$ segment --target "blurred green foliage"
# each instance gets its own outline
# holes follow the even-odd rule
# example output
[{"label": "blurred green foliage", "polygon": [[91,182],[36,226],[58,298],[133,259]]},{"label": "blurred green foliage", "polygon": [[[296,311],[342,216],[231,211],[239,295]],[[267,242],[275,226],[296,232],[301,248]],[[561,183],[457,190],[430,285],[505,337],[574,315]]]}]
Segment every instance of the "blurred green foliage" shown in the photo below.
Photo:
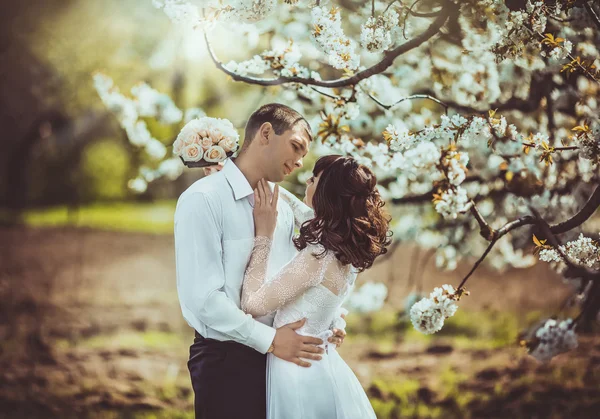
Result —
[{"label": "blurred green foliage", "polygon": [[130,169],[130,157],[124,147],[117,140],[106,138],[88,145],[83,152],[81,163],[81,169],[82,175],[85,179],[85,187],[81,192],[83,200],[121,200],[127,197],[129,193],[127,188],[128,176]]},{"label": "blurred green foliage", "polygon": [[[10,108],[20,128],[12,132],[13,146],[4,151],[9,158],[38,120],[49,110],[65,115],[69,126],[53,145],[47,140],[34,142],[30,151],[18,153],[33,164],[27,165],[24,207],[121,199],[130,199],[135,196],[125,189],[120,177],[135,178],[140,165],[155,166],[144,153],[123,141],[123,150],[117,150],[116,144],[124,135],[114,116],[107,111],[94,88],[92,74],[96,71],[102,71],[112,78],[121,92],[127,95],[135,84],[145,81],[154,88],[171,96],[179,108],[200,107],[209,115],[231,120],[242,136],[247,117],[261,104],[274,101],[282,89],[234,83],[208,59],[201,32],[183,33],[174,26],[163,12],[153,7],[151,1],[125,0],[107,0],[100,2],[80,0],[31,0],[22,4],[15,2],[5,20],[11,36],[7,43],[15,57],[27,57],[1,67],[20,83],[7,83],[16,106]],[[223,34],[212,41],[224,61],[247,58],[247,48]],[[185,184],[194,180],[190,175],[177,184],[165,181],[156,186],[152,185],[144,195],[148,198],[176,198]],[[152,134],[169,147],[182,124],[165,125],[144,117]],[[0,181],[0,199],[12,205],[17,200]],[[22,94],[23,86],[32,92],[26,97]],[[111,162],[103,160],[110,154]]]},{"label": "blurred green foliage", "polygon": [[[163,234],[173,234],[173,223],[176,201],[172,200],[166,200],[147,203],[124,202],[110,203],[101,203],[86,205],[76,208],[70,208],[63,206],[45,209],[25,211],[21,216],[21,221],[29,226],[42,227],[74,226],[81,227],[90,227],[102,230],[152,233]],[[0,221],[11,222],[13,215],[6,211],[0,211]]]}]

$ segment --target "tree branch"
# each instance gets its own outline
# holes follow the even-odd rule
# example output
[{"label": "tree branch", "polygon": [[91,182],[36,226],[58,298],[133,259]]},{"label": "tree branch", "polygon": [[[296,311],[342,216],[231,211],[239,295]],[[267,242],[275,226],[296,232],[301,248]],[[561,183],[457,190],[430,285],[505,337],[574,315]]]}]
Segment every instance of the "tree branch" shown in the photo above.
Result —
[{"label": "tree branch", "polygon": [[600,205],[600,185],[598,185],[586,203],[579,212],[569,219],[553,226],[549,229],[555,234],[561,234],[571,230],[579,226],[591,217]]},{"label": "tree branch", "polygon": [[600,30],[600,18],[592,7],[590,3],[591,2],[586,2],[584,6],[588,13],[592,19],[592,20],[596,25]]},{"label": "tree branch", "polygon": [[498,240],[511,231],[526,225],[538,225],[550,243],[558,252],[569,268],[571,275],[594,279],[600,278],[600,272],[588,269],[588,268],[574,264],[560,248],[560,244],[554,235],[569,231],[579,226],[591,216],[600,205],[600,185],[598,185],[589,199],[582,209],[574,216],[570,219],[566,221],[551,227],[548,224],[533,207],[529,207],[535,216],[525,216],[505,224],[502,228],[495,230],[488,224],[476,207],[472,199],[470,210],[480,226],[480,235],[490,242],[485,251],[459,285],[458,289],[462,288],[467,281],[487,256]]},{"label": "tree branch", "polygon": [[511,231],[515,229],[519,228],[525,225],[530,225],[535,223],[535,218],[531,216],[527,215],[515,220],[514,220],[506,224],[501,228],[497,230],[497,238],[501,237],[507,234]]},{"label": "tree branch", "polygon": [[488,241],[492,241],[496,236],[496,232],[485,220],[477,208],[474,201],[472,199],[470,203],[471,205],[470,210],[473,215],[477,221],[480,227],[480,235]]},{"label": "tree branch", "polygon": [[350,77],[333,80],[318,80],[311,78],[294,77],[258,78],[246,76],[242,76],[225,68],[217,58],[208,39],[208,35],[205,29],[204,36],[209,55],[217,68],[230,76],[233,80],[253,84],[264,86],[271,86],[289,83],[300,83],[309,86],[316,86],[332,88],[356,85],[361,81],[377,74],[381,73],[391,66],[397,57],[419,46],[434,36],[446,22],[452,10],[450,6],[444,8],[437,18],[423,33],[390,51],[384,53],[385,57],[378,63]]}]

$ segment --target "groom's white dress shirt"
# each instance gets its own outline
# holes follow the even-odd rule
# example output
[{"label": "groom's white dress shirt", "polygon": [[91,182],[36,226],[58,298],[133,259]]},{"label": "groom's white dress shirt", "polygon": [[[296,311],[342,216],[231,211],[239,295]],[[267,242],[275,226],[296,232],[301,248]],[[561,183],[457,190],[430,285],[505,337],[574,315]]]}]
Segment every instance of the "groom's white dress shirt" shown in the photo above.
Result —
[{"label": "groom's white dress shirt", "polygon": [[[253,190],[243,174],[232,160],[228,160],[221,171],[198,180],[182,193],[177,203],[174,221],[177,290],[183,315],[189,325],[204,337],[219,340],[233,340],[253,348],[262,353],[266,353],[275,335],[275,330],[272,326],[274,314],[256,319],[244,313],[240,308],[241,289],[245,271],[253,248],[254,236],[253,206],[254,202]],[[292,210],[283,199],[279,199],[277,224],[273,238],[273,250],[268,261],[267,278],[270,278],[292,259],[297,252],[291,240],[294,232],[294,218]]]}]

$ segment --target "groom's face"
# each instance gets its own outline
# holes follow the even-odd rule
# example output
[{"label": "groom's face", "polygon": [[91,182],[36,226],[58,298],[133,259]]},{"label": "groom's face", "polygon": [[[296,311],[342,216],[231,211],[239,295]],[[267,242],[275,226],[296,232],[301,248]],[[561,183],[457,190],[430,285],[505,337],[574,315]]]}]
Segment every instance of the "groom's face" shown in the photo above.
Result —
[{"label": "groom's face", "polygon": [[270,142],[269,161],[272,165],[269,169],[269,180],[273,182],[279,182],[295,170],[302,167],[302,161],[310,148],[311,138],[307,130],[307,125],[301,122],[296,124],[295,126],[279,135],[274,135],[273,141]]}]

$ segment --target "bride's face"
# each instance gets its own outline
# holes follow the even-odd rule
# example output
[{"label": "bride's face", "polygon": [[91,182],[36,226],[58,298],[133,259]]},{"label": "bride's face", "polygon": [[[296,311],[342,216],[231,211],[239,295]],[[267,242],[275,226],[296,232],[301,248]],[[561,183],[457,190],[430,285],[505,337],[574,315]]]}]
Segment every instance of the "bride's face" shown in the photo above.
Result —
[{"label": "bride's face", "polygon": [[304,199],[304,203],[310,207],[313,208],[313,198],[319,179],[320,173],[319,176],[314,176],[314,175],[309,178],[306,183],[307,185]]}]

